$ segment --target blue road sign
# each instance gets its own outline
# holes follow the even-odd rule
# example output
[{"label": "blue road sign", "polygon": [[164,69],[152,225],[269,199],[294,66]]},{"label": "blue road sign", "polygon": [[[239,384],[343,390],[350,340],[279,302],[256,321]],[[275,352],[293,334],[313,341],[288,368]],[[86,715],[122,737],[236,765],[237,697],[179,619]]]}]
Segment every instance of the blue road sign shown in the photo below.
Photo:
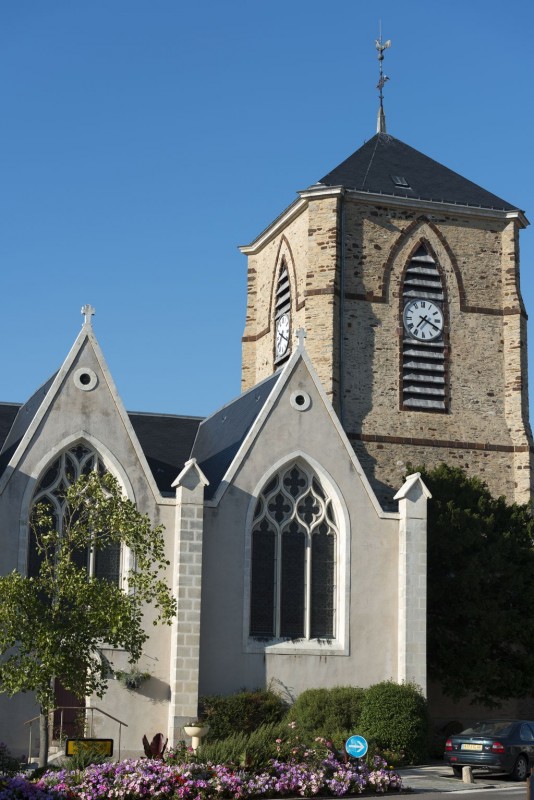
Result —
[{"label": "blue road sign", "polygon": [[347,753],[351,756],[357,758],[362,758],[368,752],[368,744],[365,738],[359,735],[353,735],[346,741],[345,746]]}]

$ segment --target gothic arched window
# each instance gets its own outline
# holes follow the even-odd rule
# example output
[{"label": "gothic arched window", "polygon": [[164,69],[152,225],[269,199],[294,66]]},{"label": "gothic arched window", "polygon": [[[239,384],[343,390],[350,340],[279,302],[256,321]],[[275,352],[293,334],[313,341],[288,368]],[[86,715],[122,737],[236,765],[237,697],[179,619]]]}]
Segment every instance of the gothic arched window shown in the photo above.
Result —
[{"label": "gothic arched window", "polygon": [[338,530],[332,502],[327,495],[318,478],[299,463],[294,463],[271,478],[261,493],[255,507],[252,532],[250,626],[249,635],[257,638],[306,639],[335,638],[337,553],[338,547]]},{"label": "gothic arched window", "polygon": [[[48,467],[38,483],[31,502],[27,567],[27,573],[30,577],[38,574],[40,566],[40,557],[36,544],[34,527],[31,523],[32,512],[37,504],[43,504],[48,507],[55,524],[56,530],[61,534],[64,527],[68,510],[65,499],[65,493],[68,487],[81,476],[95,470],[102,474],[106,471],[104,464],[96,452],[80,443],[65,451]],[[77,560],[79,566],[84,566],[89,574],[118,584],[120,577],[120,543],[114,542],[104,549],[96,550],[89,548],[79,553]]]},{"label": "gothic arched window", "polygon": [[274,304],[274,357],[275,363],[279,363],[284,360],[289,356],[291,349],[291,296],[289,276],[286,260],[283,257],[278,275]]},{"label": "gothic arched window", "polygon": [[402,327],[403,333],[401,351],[401,407],[408,410],[443,412],[447,410],[447,354],[445,342],[445,316],[446,308],[444,287],[438,265],[426,246],[422,243],[414,253],[407,265],[404,276],[402,290]]}]

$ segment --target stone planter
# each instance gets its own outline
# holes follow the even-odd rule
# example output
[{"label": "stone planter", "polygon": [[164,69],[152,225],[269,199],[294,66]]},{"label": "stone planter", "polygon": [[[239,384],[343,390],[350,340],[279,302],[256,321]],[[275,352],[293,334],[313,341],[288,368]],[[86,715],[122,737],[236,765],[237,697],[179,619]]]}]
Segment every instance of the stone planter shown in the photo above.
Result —
[{"label": "stone planter", "polygon": [[195,753],[201,742],[201,740],[208,732],[211,727],[207,724],[202,725],[188,725],[184,726],[184,730],[187,736],[191,737],[192,740],[191,745]]}]

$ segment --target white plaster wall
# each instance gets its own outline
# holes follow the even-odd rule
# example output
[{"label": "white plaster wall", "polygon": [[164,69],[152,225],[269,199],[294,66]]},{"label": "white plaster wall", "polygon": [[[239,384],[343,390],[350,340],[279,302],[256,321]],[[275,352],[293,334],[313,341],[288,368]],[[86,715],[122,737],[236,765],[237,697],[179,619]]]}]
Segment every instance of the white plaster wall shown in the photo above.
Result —
[{"label": "white plaster wall", "polygon": [[[305,365],[301,363],[263,426],[260,436],[247,454],[244,463],[216,509],[206,510],[204,550],[201,643],[200,694],[229,693],[245,686],[252,688],[274,682],[294,696],[309,686],[366,685],[397,676],[398,552],[398,519],[380,519]],[[335,653],[326,646],[316,655],[245,652],[243,598],[247,595],[244,530],[252,497],[260,481],[276,463],[298,450],[304,451],[323,468],[337,486],[347,507],[351,562],[347,584],[348,606],[348,654]],[[297,388],[308,392],[312,401],[309,410],[302,412],[290,406],[290,394]]]},{"label": "white plaster wall", "polygon": [[[174,499],[165,500],[155,493],[129,432],[114,389],[90,342],[86,340],[43,419],[34,434],[31,443],[0,497],[1,541],[1,572],[6,573],[16,568],[23,569],[26,562],[27,540],[27,511],[35,485],[44,468],[66,447],[82,438],[103,456],[107,466],[122,483],[130,497],[155,525],[161,523],[165,526],[166,556],[172,562],[174,527]],[[169,626],[152,626],[153,612],[147,607],[145,619],[149,637],[140,666],[153,676],[136,692],[129,691],[115,681],[111,681],[109,691],[103,699],[91,698],[90,705],[101,707],[128,725],[122,732],[122,748],[142,752],[142,737],[145,732],[150,738],[159,731],[166,733],[168,722],[170,635]],[[0,695],[0,740],[6,741],[16,752],[27,750],[27,734],[23,722],[39,712],[29,697],[10,700]],[[98,377],[98,385],[91,391],[82,391],[75,384],[71,373],[81,366],[92,369]],[[117,724],[96,713],[94,717],[96,734],[117,739]],[[104,651],[117,668],[127,668],[126,653]],[[167,577],[171,585],[172,564]]]}]

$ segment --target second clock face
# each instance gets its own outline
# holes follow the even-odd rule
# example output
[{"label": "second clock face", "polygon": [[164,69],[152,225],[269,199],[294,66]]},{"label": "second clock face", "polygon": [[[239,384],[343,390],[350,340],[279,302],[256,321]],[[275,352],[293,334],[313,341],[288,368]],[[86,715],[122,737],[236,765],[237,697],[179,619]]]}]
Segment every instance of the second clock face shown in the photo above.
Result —
[{"label": "second clock face", "polygon": [[289,343],[290,323],[288,314],[284,314],[276,321],[276,343],[275,348],[277,357],[283,356],[287,351]]},{"label": "second clock face", "polygon": [[416,299],[411,301],[405,306],[403,316],[404,327],[409,335],[420,341],[431,341],[437,338],[442,334],[444,325],[443,312],[434,302],[428,300]]}]

